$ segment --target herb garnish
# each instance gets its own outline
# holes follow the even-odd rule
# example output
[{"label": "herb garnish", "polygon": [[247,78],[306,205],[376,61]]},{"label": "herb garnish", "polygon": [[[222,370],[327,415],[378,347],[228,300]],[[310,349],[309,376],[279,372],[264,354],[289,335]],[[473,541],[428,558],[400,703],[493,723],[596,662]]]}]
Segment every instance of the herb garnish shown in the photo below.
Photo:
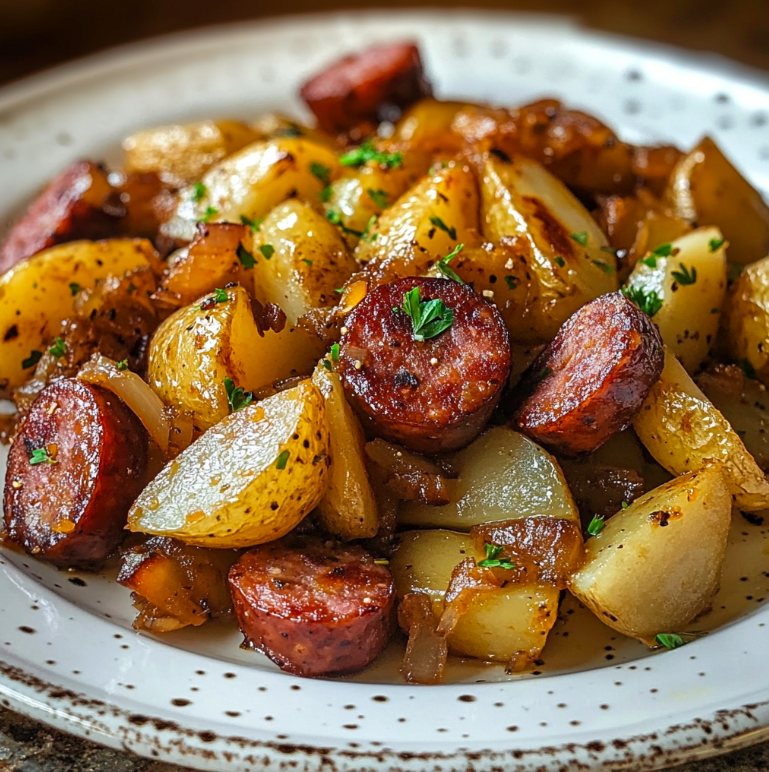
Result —
[{"label": "herb garnish", "polygon": [[324,368],[330,371],[333,369],[332,363],[328,361],[330,360],[324,358],[320,361]]},{"label": "herb garnish", "polygon": [[743,271],[743,266],[739,264],[733,263],[729,263],[727,270],[727,282],[730,284],[740,276]]},{"label": "herb garnish", "polygon": [[592,536],[599,536],[605,524],[604,517],[599,515],[595,515],[589,524],[587,529],[587,533]]},{"label": "herb garnish", "polygon": [[485,545],[486,559],[480,561],[477,565],[483,568],[490,568],[497,567],[510,570],[516,568],[515,563],[502,557],[503,546],[486,543]]},{"label": "herb garnish", "polygon": [[680,271],[676,271],[670,272],[673,278],[680,286],[692,285],[696,283],[697,277],[697,272],[695,266],[690,269],[684,266],[683,263],[679,263]]},{"label": "herb garnish", "polygon": [[38,350],[31,350],[29,357],[22,361],[22,369],[27,369],[32,367],[36,365],[40,360],[42,356],[42,352]]},{"label": "herb garnish", "polygon": [[565,261],[563,257],[561,256],[557,256],[554,260],[554,261],[558,266],[562,268],[565,267]]},{"label": "herb garnish", "polygon": [[279,455],[276,462],[276,467],[278,470],[282,470],[286,467],[290,454],[288,450],[283,450]]},{"label": "herb garnish", "polygon": [[253,399],[253,393],[244,391],[242,387],[235,387],[233,380],[227,376],[224,380],[224,385],[231,414],[249,405]]},{"label": "herb garnish", "polygon": [[447,226],[440,217],[435,216],[431,216],[429,219],[431,224],[440,229],[446,232],[452,240],[456,240],[457,236],[455,228]]},{"label": "herb garnish", "polygon": [[51,457],[47,448],[38,448],[40,449],[33,450],[29,460],[30,465],[38,465],[42,463],[49,463],[53,464],[58,462]]},{"label": "herb garnish", "polygon": [[457,256],[464,246],[464,244],[458,244],[452,252],[436,264],[437,269],[445,278],[450,279],[460,284],[464,284],[465,283],[448,264],[450,260]]},{"label": "herb garnish", "polygon": [[515,279],[512,275],[506,275],[504,278],[507,285],[508,289],[515,290],[518,286]]},{"label": "herb garnish", "polygon": [[401,310],[411,318],[412,322],[414,340],[421,341],[435,337],[453,325],[454,317],[453,310],[445,305],[444,301],[440,299],[435,299],[428,301],[421,300],[419,286],[407,291],[404,295],[403,309],[393,308],[394,313]]},{"label": "herb garnish", "polygon": [[78,283],[72,282],[73,283],[69,283],[69,288],[72,296],[74,297],[80,291],[81,287]]},{"label": "herb garnish", "polygon": [[193,191],[190,199],[193,203],[197,203],[201,201],[207,194],[207,189],[205,185],[201,182],[196,182],[193,186]]},{"label": "herb garnish", "polygon": [[552,373],[552,369],[549,367],[544,367],[535,377],[536,383],[541,383],[546,377]]},{"label": "herb garnish", "polygon": [[378,219],[376,215],[372,215],[368,222],[364,231],[361,235],[362,239],[367,241],[372,242],[376,240],[378,234],[374,233],[369,236],[372,229],[376,224],[377,220]]},{"label": "herb garnish", "polygon": [[571,238],[582,246],[584,247],[587,246],[589,236],[587,232],[583,231],[584,232],[570,234]]},{"label": "herb garnish", "polygon": [[305,258],[301,260],[310,267],[312,267],[313,263],[314,262],[310,259]]},{"label": "herb garnish", "polygon": [[389,201],[389,197],[388,193],[381,189],[375,190],[368,188],[367,193],[376,206],[382,209],[387,208]]},{"label": "herb garnish", "polygon": [[203,223],[208,223],[214,216],[218,214],[218,210],[212,206],[208,206],[199,221]]},{"label": "herb garnish", "polygon": [[377,151],[371,140],[368,140],[360,146],[349,152],[342,155],[339,160],[343,166],[359,167],[370,161],[374,161],[389,168],[393,168],[401,166],[402,162],[402,155],[400,152],[392,153]]},{"label": "herb garnish", "polygon": [[354,236],[359,238],[363,236],[363,232],[348,228],[343,222],[339,213],[335,210],[326,210],[326,219],[331,223],[340,227],[343,233]]},{"label": "herb garnish", "polygon": [[323,203],[327,203],[331,198],[333,194],[333,189],[331,185],[327,185],[324,189],[321,190],[318,196]]},{"label": "herb garnish", "polygon": [[259,249],[264,258],[268,260],[272,257],[275,251],[274,247],[270,244],[264,244],[259,247]]},{"label": "herb garnish", "polygon": [[723,238],[718,239],[714,238],[714,239],[709,240],[709,249],[710,253],[714,253],[725,243],[725,239]]},{"label": "herb garnish", "polygon": [[244,268],[248,269],[252,268],[256,265],[256,261],[252,253],[251,253],[244,247],[242,243],[239,244],[236,252],[238,259]]},{"label": "herb garnish", "polygon": [[330,168],[316,161],[312,161],[309,166],[310,171],[324,186],[328,186],[330,181]]},{"label": "herb garnish", "polygon": [[749,360],[746,358],[741,360],[740,366],[744,374],[747,378],[755,380],[757,376],[755,368]]},{"label": "herb garnish", "polygon": [[650,253],[656,257],[669,257],[673,254],[674,250],[672,243],[665,243],[658,246]]},{"label": "herb garnish", "polygon": [[656,291],[652,290],[647,290],[642,287],[629,286],[621,289],[622,293],[641,310],[651,318],[662,308],[663,302]]},{"label": "herb garnish", "polygon": [[228,301],[228,295],[226,290],[221,288],[216,288],[214,292],[214,299],[216,303],[223,303]]},{"label": "herb garnish", "polygon": [[334,343],[331,347],[331,357],[334,362],[339,362],[339,353],[340,347],[338,343]]},{"label": "herb garnish", "polygon": [[58,337],[54,339],[54,345],[48,350],[54,357],[59,358],[63,357],[66,354],[67,348],[66,344],[62,338]]},{"label": "herb garnish", "polygon": [[673,649],[678,648],[690,642],[707,634],[703,632],[684,632],[679,634],[671,633],[661,633],[655,636],[655,642],[660,645],[668,649]]},{"label": "herb garnish", "polygon": [[622,501],[621,503],[621,507],[623,510],[628,508],[630,506],[629,502],[626,501]]},{"label": "herb garnish", "polygon": [[116,364],[116,368],[120,371],[124,371],[128,369],[128,363],[127,359],[124,359],[117,363]]},{"label": "herb garnish", "polygon": [[614,267],[602,260],[598,259],[593,259],[592,261],[594,265],[595,265],[608,275],[612,275],[615,271]]},{"label": "herb garnish", "polygon": [[240,215],[240,220],[242,224],[248,226],[252,233],[259,231],[264,218],[251,219],[245,215]]}]

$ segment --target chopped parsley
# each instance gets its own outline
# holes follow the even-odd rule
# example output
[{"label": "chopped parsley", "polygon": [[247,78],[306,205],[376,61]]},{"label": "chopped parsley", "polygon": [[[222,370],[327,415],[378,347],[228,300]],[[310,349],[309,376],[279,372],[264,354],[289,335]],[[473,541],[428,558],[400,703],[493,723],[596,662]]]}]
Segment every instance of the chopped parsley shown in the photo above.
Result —
[{"label": "chopped parsley", "polygon": [[454,318],[453,310],[445,305],[444,301],[440,299],[435,299],[428,301],[421,300],[418,286],[404,293],[403,309],[393,308],[394,313],[401,310],[409,316],[412,322],[414,340],[421,341],[435,337],[449,328],[453,324]]},{"label": "chopped parsley", "polygon": [[201,182],[196,182],[193,186],[193,191],[190,197],[190,201],[197,203],[201,201],[207,194],[207,189],[205,185]]},{"label": "chopped parsley", "polygon": [[313,262],[311,259],[307,259],[305,258],[301,260],[310,267],[312,267],[313,263]]},{"label": "chopped parsley", "polygon": [[757,376],[755,368],[749,360],[746,358],[741,360],[740,366],[744,374],[747,378],[755,380]]},{"label": "chopped parsley", "polygon": [[42,352],[38,350],[31,350],[29,357],[22,361],[22,369],[28,369],[36,365],[40,360],[42,356]]},{"label": "chopped parsley", "polygon": [[363,165],[371,161],[374,161],[389,168],[394,168],[402,165],[402,155],[400,152],[392,153],[378,151],[369,139],[360,146],[349,152],[342,155],[339,160],[343,166],[358,167]]},{"label": "chopped parsley", "polygon": [[725,239],[723,238],[718,239],[714,238],[714,239],[709,240],[709,249],[710,253],[716,252],[725,243]]},{"label": "chopped parsley", "polygon": [[218,214],[218,210],[212,206],[208,206],[200,220],[200,222],[206,223],[210,222],[211,219]]},{"label": "chopped parsley", "polygon": [[324,186],[328,186],[330,182],[330,168],[316,161],[312,161],[309,166],[310,171]]},{"label": "chopped parsley", "polygon": [[228,295],[226,290],[221,288],[216,288],[213,297],[216,303],[224,303],[228,301]]},{"label": "chopped parsley", "polygon": [[334,343],[331,347],[331,357],[334,362],[339,362],[339,353],[340,347],[338,343]]},{"label": "chopped parsley", "polygon": [[695,266],[690,269],[684,266],[683,263],[679,263],[680,271],[673,271],[671,274],[674,280],[681,286],[692,285],[696,283],[697,277],[697,272]]},{"label": "chopped parsley", "polygon": [[372,215],[368,222],[364,231],[361,236],[362,239],[367,241],[372,242],[376,240],[378,234],[376,233],[371,234],[372,228],[376,225],[377,219],[377,215]]},{"label": "chopped parsley", "polygon": [[516,289],[518,285],[515,279],[512,275],[505,275],[504,279],[508,287],[511,291]]},{"label": "chopped parsley", "polygon": [[656,291],[652,290],[648,290],[642,287],[629,286],[622,288],[622,293],[641,310],[651,318],[662,308],[663,302]]},{"label": "chopped parsley", "polygon": [[329,360],[324,358],[324,359],[320,361],[324,368],[330,371],[334,368]]},{"label": "chopped parsley", "polygon": [[127,359],[124,359],[117,363],[116,364],[116,368],[120,371],[124,371],[128,369],[128,363]]},{"label": "chopped parsley", "polygon": [[128,287],[127,290],[129,294],[131,294],[137,290],[137,286],[132,283],[134,282],[130,282]]},{"label": "chopped parsley", "polygon": [[457,256],[464,246],[464,244],[458,244],[452,252],[436,264],[437,269],[445,278],[450,279],[460,284],[464,284],[465,283],[448,264],[450,260]]},{"label": "chopped parsley", "polygon": [[432,216],[429,218],[431,224],[440,229],[446,232],[452,240],[456,240],[457,236],[455,228],[447,226],[442,219],[436,216]]},{"label": "chopped parsley", "polygon": [[563,257],[561,256],[557,256],[554,261],[559,267],[565,267],[565,261]]},{"label": "chopped parsley", "polygon": [[242,387],[235,387],[233,380],[227,376],[224,380],[224,385],[231,414],[236,412],[250,404],[253,399],[253,393],[244,391]]},{"label": "chopped parsley", "polygon": [[587,529],[587,533],[592,536],[599,536],[604,527],[605,523],[604,517],[599,515],[595,515],[589,524]]},{"label": "chopped parsley", "polygon": [[38,448],[40,449],[33,450],[29,460],[30,465],[38,465],[42,463],[49,463],[53,464],[58,462],[52,458],[47,448]]},{"label": "chopped parsley", "polygon": [[546,377],[552,373],[551,368],[545,367],[535,376],[536,383],[541,383]]},{"label": "chopped parsley", "polygon": [[242,224],[250,228],[251,233],[255,233],[259,231],[264,218],[251,219],[245,215],[240,215],[240,220]]},{"label": "chopped parsley", "polygon": [[665,243],[656,247],[651,253],[654,257],[669,257],[673,254],[674,250],[672,243]]},{"label": "chopped parsley", "polygon": [[515,563],[502,557],[503,546],[486,543],[485,546],[486,558],[478,563],[478,567],[489,568],[497,567],[510,570],[516,568]]},{"label": "chopped parsley", "polygon": [[608,275],[612,275],[615,271],[614,267],[602,260],[598,259],[593,259],[592,262],[595,265]]},{"label": "chopped parsley", "polygon": [[587,231],[582,232],[569,234],[571,238],[582,246],[586,248],[588,241],[589,237]]},{"label": "chopped parsley", "polygon": [[622,501],[621,503],[621,507],[623,510],[628,508],[629,506],[629,502],[625,501]]},{"label": "chopped parsley", "polygon": [[275,137],[292,138],[296,138],[304,136],[302,131],[297,125],[292,123],[275,131],[274,134]]},{"label": "chopped parsley", "polygon": [[237,254],[238,259],[244,268],[248,269],[252,268],[256,265],[256,261],[252,253],[251,253],[244,247],[242,243],[239,243],[236,254]]},{"label": "chopped parsley", "polygon": [[265,244],[258,247],[261,253],[265,259],[270,260],[273,255],[275,251],[274,247],[270,244]]},{"label": "chopped parsley", "polygon": [[61,358],[66,354],[67,348],[65,341],[62,338],[58,337],[54,339],[54,345],[48,350],[55,358]]},{"label": "chopped parsley", "polygon": [[368,187],[367,193],[376,206],[382,209],[387,208],[389,201],[389,195],[383,189],[374,190]]},{"label": "chopped parsley", "polygon": [[655,636],[655,641],[658,645],[663,646],[668,649],[676,649],[706,634],[703,632],[685,632],[680,634],[670,633],[661,633]]},{"label": "chopped parsley", "polygon": [[735,263],[729,263],[727,271],[727,279],[728,283],[731,283],[739,277],[743,271],[743,266]]},{"label": "chopped parsley", "polygon": [[290,454],[288,450],[283,450],[279,455],[276,462],[276,467],[278,470],[282,470],[286,467]]},{"label": "chopped parsley", "polygon": [[351,235],[359,238],[363,236],[363,232],[348,228],[343,222],[340,214],[335,210],[326,210],[326,219],[331,223],[338,226],[344,234]]},{"label": "chopped parsley", "polygon": [[642,259],[641,258],[640,262],[645,265],[651,268],[657,268],[657,257],[652,254]]},{"label": "chopped parsley", "polygon": [[69,288],[72,296],[74,297],[79,292],[81,288],[80,284],[73,282],[69,284]]},{"label": "chopped parsley", "polygon": [[331,185],[327,185],[324,189],[321,190],[318,196],[322,202],[327,203],[331,198],[333,194],[333,189]]}]

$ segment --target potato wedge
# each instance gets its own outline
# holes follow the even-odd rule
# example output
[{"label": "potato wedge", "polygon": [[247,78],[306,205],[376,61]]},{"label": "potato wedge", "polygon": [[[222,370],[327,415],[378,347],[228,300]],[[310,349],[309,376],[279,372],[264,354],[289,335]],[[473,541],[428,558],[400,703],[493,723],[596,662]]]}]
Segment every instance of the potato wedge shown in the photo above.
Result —
[{"label": "potato wedge", "polygon": [[141,239],[112,239],[98,242],[82,241],[72,242],[47,249],[19,263],[0,277],[0,390],[8,392],[20,386],[33,372],[42,352],[59,332],[61,323],[66,318],[74,315],[73,299],[79,288],[94,288],[97,281],[112,275],[123,276],[126,272],[142,267],[150,266],[157,256],[151,242]]},{"label": "potato wedge", "polygon": [[194,183],[212,166],[247,145],[261,139],[260,134],[242,122],[233,120],[206,121],[161,126],[133,133],[122,142],[125,155],[125,168],[127,172],[148,173],[155,172],[165,184],[175,187],[180,187]]},{"label": "potato wedge", "polygon": [[360,241],[356,250],[356,258],[367,266],[367,270],[374,276],[377,283],[392,281],[399,278],[424,274],[433,263],[449,254],[459,242],[472,246],[479,245],[478,230],[478,190],[476,181],[469,166],[459,163],[452,163],[428,176],[400,198],[379,218],[368,239]]},{"label": "potato wedge", "polygon": [[729,260],[746,266],[769,253],[769,208],[760,194],[729,161],[710,137],[705,137],[686,155],[678,162],[670,176],[664,199],[677,217],[702,225],[717,226],[730,244]]},{"label": "potato wedge", "polygon": [[378,505],[366,471],[364,446],[365,440],[362,427],[345,397],[339,376],[321,363],[315,369],[312,380],[324,397],[329,427],[330,464],[327,490],[317,509],[320,522],[327,531],[346,540],[375,537],[379,527]]},{"label": "potato wedge", "polygon": [[649,254],[637,262],[624,291],[632,300],[636,292],[650,298],[653,292],[662,304],[653,317],[666,345],[690,373],[695,372],[707,356],[718,331],[727,280],[727,268],[725,243],[718,228],[707,227],[698,229],[668,244],[654,245],[651,250],[673,251],[668,257]]},{"label": "potato wedge", "polygon": [[305,138],[315,143],[327,146],[335,150],[340,149],[334,138],[327,134],[317,127],[310,127],[294,120],[280,113],[267,113],[251,123],[250,127],[264,139]]},{"label": "potato wedge", "polygon": [[[538,584],[514,585],[489,591],[473,599],[470,607],[447,638],[450,653],[490,661],[515,662],[519,668],[538,658],[556,618],[559,592],[554,586]],[[411,592],[425,593],[430,598],[436,619],[443,613],[443,599],[454,569],[464,558],[473,557],[481,561],[485,556],[475,546],[472,536],[448,530],[408,531],[400,535],[390,562],[399,598]]]},{"label": "potato wedge", "polygon": [[718,588],[731,520],[731,499],[721,463],[707,463],[699,470],[677,478],[643,496],[609,519],[600,534],[586,541],[587,562],[571,578],[569,586],[572,592],[606,624],[622,633],[651,645],[657,633],[676,633],[706,609]]},{"label": "potato wedge", "polygon": [[769,256],[748,266],[732,284],[728,298],[726,316],[730,357],[739,362],[747,362],[755,371],[758,378],[765,384],[769,383]]},{"label": "potato wedge", "polygon": [[616,260],[613,252],[602,250],[609,244],[595,221],[571,192],[555,177],[537,162],[522,156],[515,156],[509,164],[492,155],[483,162],[481,173],[481,222],[484,235],[496,244],[507,238],[507,243],[524,257],[534,276],[536,297],[531,305],[532,326],[542,341],[550,340],[570,315],[590,300],[617,289]]},{"label": "potato wedge", "polygon": [[458,472],[458,479],[445,481],[452,501],[444,506],[430,506],[414,501],[402,502],[398,518],[400,523],[421,527],[444,527],[468,532],[475,525],[494,521],[521,518],[537,514],[564,518],[579,522],[579,515],[560,468],[552,456],[525,436],[506,427],[496,427],[487,431],[466,448],[450,456],[449,461]]},{"label": "potato wedge", "polygon": [[215,296],[204,296],[199,304],[184,307],[165,320],[152,337],[148,359],[148,383],[165,403],[190,412],[197,430],[202,431],[222,420],[230,411],[224,380],[230,377],[236,386],[249,391],[304,372],[310,372],[322,350],[320,342],[311,334],[286,326],[279,334],[269,329],[261,334],[254,319],[249,295],[242,286],[226,289],[227,301],[211,302]]},{"label": "potato wedge", "polygon": [[409,148],[432,154],[439,153],[455,153],[462,149],[462,137],[452,131],[452,126],[458,114],[468,105],[462,102],[448,101],[441,101],[433,99],[425,99],[416,103],[405,111],[396,125],[393,138],[397,142]]},{"label": "potato wedge", "polygon": [[670,352],[666,351],[664,368],[662,374],[633,420],[633,426],[640,440],[655,459],[668,471],[677,475],[701,469],[709,460],[722,461],[730,490],[738,507],[746,511],[757,511],[769,507],[769,483],[738,435],[723,416],[693,382],[683,367]]},{"label": "potato wedge", "polygon": [[[178,193],[175,215],[163,227],[163,232],[169,237],[183,241],[194,239],[197,221],[240,223],[242,216],[253,222],[265,217],[274,207],[293,196],[306,201],[318,201],[317,196],[330,180],[337,179],[341,169],[335,153],[329,148],[303,139],[287,138],[250,144],[211,168],[201,177],[202,188],[187,187]],[[322,167],[325,171],[320,176],[312,172]]]},{"label": "potato wedge", "polygon": [[259,300],[278,304],[286,314],[289,324],[294,325],[300,316],[314,308],[326,308],[334,306],[339,298],[335,290],[343,286],[347,280],[358,268],[338,229],[310,206],[294,198],[272,210],[253,237],[252,253],[256,261],[254,268],[254,294]]},{"label": "potato wedge", "polygon": [[216,548],[243,548],[278,539],[293,529],[318,503],[325,493],[328,477],[329,432],[323,397],[312,383],[306,382],[235,412],[207,431],[160,472],[141,494],[128,514],[128,530],[176,538],[187,544]]}]

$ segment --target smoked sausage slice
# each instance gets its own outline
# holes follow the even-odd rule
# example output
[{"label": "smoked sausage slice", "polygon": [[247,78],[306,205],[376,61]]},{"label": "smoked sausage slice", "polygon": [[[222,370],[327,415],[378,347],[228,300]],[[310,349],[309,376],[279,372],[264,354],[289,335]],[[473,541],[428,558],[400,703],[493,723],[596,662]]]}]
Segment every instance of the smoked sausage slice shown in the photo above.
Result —
[{"label": "smoked sausage slice", "polygon": [[409,43],[398,43],[377,46],[339,60],[305,83],[301,89],[301,95],[316,117],[320,128],[332,134],[344,133],[356,128],[367,134],[381,119],[393,120],[399,116],[401,110],[415,102],[432,94],[431,86],[425,77],[419,51],[416,45]]},{"label": "smoked sausage slice", "polygon": [[370,664],[383,650],[393,629],[395,602],[394,581],[389,571],[358,546],[329,544],[317,538],[300,537],[262,545],[245,552],[230,570],[229,581],[235,612],[247,646],[262,651],[282,669],[297,675],[313,677],[356,672]]},{"label": "smoked sausage slice", "polygon": [[12,229],[8,237],[0,247],[0,275],[20,261],[56,244],[81,239],[96,239],[105,238],[115,234],[121,207],[112,200],[118,201],[116,193],[110,184],[104,171],[96,163],[82,160],[72,164],[53,179]]},{"label": "smoked sausage slice", "polygon": [[128,510],[145,482],[148,444],[146,432],[136,416],[112,392],[77,379],[61,379],[47,386],[35,400],[23,421],[9,453],[4,496],[4,517],[8,538],[29,552],[59,566],[85,568],[94,567],[116,549],[122,538]]},{"label": "smoked sausage slice", "polygon": [[515,421],[520,429],[538,442],[568,454],[594,451],[616,433],[627,427],[662,372],[664,360],[663,344],[659,331],[650,318],[620,292],[600,296],[581,308],[566,321],[553,340],[528,370],[519,389],[522,401],[515,414]]},{"label": "smoked sausage slice", "polygon": [[[373,288],[347,317],[340,345],[339,370],[348,398],[374,433],[416,451],[431,453],[453,450],[468,444],[480,433],[497,405],[510,374],[511,354],[507,330],[496,307],[469,287],[447,279],[409,277]],[[415,339],[414,320],[402,309],[406,293],[419,288],[421,302],[440,299],[454,316],[450,326],[439,334],[421,341]]]}]

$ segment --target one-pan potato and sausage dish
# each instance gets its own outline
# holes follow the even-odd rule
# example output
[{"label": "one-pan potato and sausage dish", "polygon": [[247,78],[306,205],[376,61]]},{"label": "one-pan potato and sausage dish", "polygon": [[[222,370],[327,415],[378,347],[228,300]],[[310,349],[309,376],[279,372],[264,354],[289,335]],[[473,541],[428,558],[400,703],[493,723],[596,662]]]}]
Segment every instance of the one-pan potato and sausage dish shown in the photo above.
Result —
[{"label": "one-pan potato and sausage dish", "polygon": [[687,626],[708,608],[719,584],[731,519],[769,508],[765,385],[769,378],[769,207],[709,137],[690,149],[629,145],[599,120],[548,98],[516,108],[436,100],[414,44],[386,44],[342,59],[304,84],[300,93],[316,120],[309,126],[272,113],[255,121],[209,120],[142,130],[125,139],[122,170],[81,159],[62,171],[29,206],[0,246],[0,395],[16,404],[1,431],[10,448],[4,491],[3,543],[62,568],[97,570],[118,554],[118,582],[132,592],[136,629],[160,634],[234,615],[246,642],[291,674],[321,676],[352,673],[370,665],[400,628],[407,642],[401,673],[411,683],[440,683],[449,654],[503,664],[512,672],[527,670],[539,657],[567,591],[611,628],[656,648],[684,644]]}]

